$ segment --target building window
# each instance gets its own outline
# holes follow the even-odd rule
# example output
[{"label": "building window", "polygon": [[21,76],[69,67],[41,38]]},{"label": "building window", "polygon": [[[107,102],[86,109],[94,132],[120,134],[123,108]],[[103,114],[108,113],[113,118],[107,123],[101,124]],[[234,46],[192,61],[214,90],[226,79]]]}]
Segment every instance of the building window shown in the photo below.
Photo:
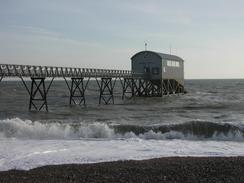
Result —
[{"label": "building window", "polygon": [[167,60],[167,66],[170,67],[180,67],[180,65],[178,61],[175,61]]},{"label": "building window", "polygon": [[150,68],[148,67],[144,67],[144,73],[150,73]]},{"label": "building window", "polygon": [[172,66],[172,63],[169,59],[167,62],[167,66],[170,66],[168,67]]},{"label": "building window", "polygon": [[157,75],[159,74],[159,68],[152,68],[152,74]]},{"label": "building window", "polygon": [[163,71],[166,72],[166,67],[163,67]]}]

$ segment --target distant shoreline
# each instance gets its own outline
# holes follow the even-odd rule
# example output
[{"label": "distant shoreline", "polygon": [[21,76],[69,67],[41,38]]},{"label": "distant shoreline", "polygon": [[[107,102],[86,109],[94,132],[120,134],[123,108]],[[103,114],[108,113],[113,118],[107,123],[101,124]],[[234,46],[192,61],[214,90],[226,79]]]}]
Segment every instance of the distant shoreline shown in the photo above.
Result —
[{"label": "distant shoreline", "polygon": [[162,158],[137,161],[121,161],[101,163],[91,164],[55,165],[51,165],[33,169],[28,171],[14,170],[0,172],[0,182],[37,182],[35,183],[44,182],[134,182],[132,183],[141,182],[236,182],[234,183],[244,182],[244,157],[168,157],[166,158]]}]

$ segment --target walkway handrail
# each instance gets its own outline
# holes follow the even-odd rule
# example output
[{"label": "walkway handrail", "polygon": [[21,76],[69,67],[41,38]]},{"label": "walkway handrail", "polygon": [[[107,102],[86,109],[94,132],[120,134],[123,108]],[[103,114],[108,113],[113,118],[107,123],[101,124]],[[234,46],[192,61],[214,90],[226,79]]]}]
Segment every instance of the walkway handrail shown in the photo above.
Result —
[{"label": "walkway handrail", "polygon": [[136,74],[131,72],[130,70],[120,70],[104,69],[84,68],[63,67],[47,66],[41,66],[25,65],[5,64],[0,64],[0,76],[9,77],[110,77],[114,78],[123,77],[131,77]]}]

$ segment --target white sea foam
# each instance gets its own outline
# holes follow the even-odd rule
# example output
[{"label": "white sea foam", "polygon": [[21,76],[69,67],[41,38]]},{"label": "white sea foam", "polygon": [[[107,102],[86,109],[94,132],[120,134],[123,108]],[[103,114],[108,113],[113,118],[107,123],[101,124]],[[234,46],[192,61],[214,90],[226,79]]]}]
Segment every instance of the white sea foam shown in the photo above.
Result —
[{"label": "white sea foam", "polygon": [[[171,131],[165,133],[150,131],[136,135],[134,132],[128,132],[124,134],[117,133],[111,126],[103,123],[81,124],[76,128],[69,124],[52,123],[48,124],[44,124],[40,122],[34,122],[27,120],[17,119],[0,120],[0,171],[12,169],[29,169],[41,166],[53,164],[82,163],[91,163],[121,160],[126,160],[133,159],[137,160],[154,158],[158,157],[179,156],[243,156],[244,143],[241,136],[231,134],[227,135],[221,134],[214,134],[211,139],[204,140],[191,134],[185,135],[181,132]],[[239,141],[231,141],[230,139],[239,139]],[[219,139],[222,141],[217,141]]]},{"label": "white sea foam", "polygon": [[108,139],[112,140],[121,139],[140,138],[141,139],[148,140],[152,139],[157,140],[180,139],[185,140],[206,140],[229,141],[244,141],[243,135],[238,131],[231,131],[227,133],[222,133],[216,132],[210,137],[206,138],[202,136],[189,133],[186,134],[182,132],[178,131],[171,131],[164,133],[160,132],[156,132],[152,130],[142,133],[136,135],[135,132],[131,131],[123,132],[125,133],[118,132],[111,126],[105,123],[99,123],[97,122],[89,124],[85,124],[83,123],[74,125],[70,124],[52,123],[42,123],[37,121],[33,122],[29,120],[22,120],[18,118],[10,119],[0,120],[0,139],[12,138],[25,140],[29,139],[38,140],[67,140],[90,139]]},{"label": "white sea foam", "polygon": [[229,142],[219,141],[197,141],[175,140],[145,140],[136,138],[138,139],[116,140],[10,140],[12,139],[1,140],[0,147],[0,171],[12,169],[29,169],[45,165],[82,163],[91,163],[111,161],[122,160],[140,160],[160,157],[179,156],[243,156],[244,143],[228,141]]},{"label": "white sea foam", "polygon": [[18,118],[13,119],[0,120],[0,137],[10,138],[25,139],[62,139],[69,139],[92,138],[111,138],[114,136],[114,132],[107,124],[99,123],[95,123],[87,125],[81,125],[77,128],[74,128],[71,124],[49,123],[41,123],[37,121],[33,122],[29,120],[22,120]]}]

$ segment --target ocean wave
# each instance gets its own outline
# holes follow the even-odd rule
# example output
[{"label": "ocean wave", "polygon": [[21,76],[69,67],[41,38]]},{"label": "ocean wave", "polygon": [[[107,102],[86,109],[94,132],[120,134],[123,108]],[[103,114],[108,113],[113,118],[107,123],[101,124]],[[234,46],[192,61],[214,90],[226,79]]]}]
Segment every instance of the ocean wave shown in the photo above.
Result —
[{"label": "ocean wave", "polygon": [[22,120],[18,118],[10,119],[0,120],[0,139],[6,138],[25,139],[56,140],[60,139],[64,140],[92,139],[121,139],[138,138],[148,140],[152,139],[157,140],[177,139],[190,140],[207,140],[230,141],[244,141],[244,132],[243,128],[229,124],[225,123],[225,124],[202,121],[192,121],[180,124],[149,126],[123,125],[108,125],[110,124],[96,122],[88,124],[81,123],[71,124],[54,122],[50,123],[46,123],[35,121],[26,120]]}]

